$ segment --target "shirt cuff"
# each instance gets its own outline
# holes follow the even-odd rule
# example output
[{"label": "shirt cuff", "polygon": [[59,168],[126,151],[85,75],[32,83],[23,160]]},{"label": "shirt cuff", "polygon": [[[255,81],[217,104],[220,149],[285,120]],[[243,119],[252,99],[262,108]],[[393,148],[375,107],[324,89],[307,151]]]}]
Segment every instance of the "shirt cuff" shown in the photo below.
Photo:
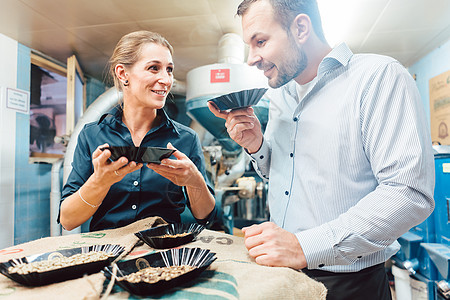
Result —
[{"label": "shirt cuff", "polygon": [[256,152],[251,154],[245,149],[246,153],[250,156],[253,166],[258,170],[263,179],[269,179],[269,174],[262,168],[259,166],[263,166],[267,165],[267,160],[269,159],[270,155],[270,146],[264,139],[261,145],[260,149]]},{"label": "shirt cuff", "polygon": [[333,248],[333,240],[330,236],[330,231],[326,228],[327,226],[325,223],[324,225],[311,229],[306,230],[295,234],[301,246],[307,262],[307,269],[319,269],[323,267],[335,265],[336,261]]},{"label": "shirt cuff", "polygon": [[198,219],[194,217],[197,223],[201,225],[207,226],[208,225],[212,222],[214,221],[214,220],[217,216],[217,208],[216,203],[213,209],[206,218],[202,219]]}]

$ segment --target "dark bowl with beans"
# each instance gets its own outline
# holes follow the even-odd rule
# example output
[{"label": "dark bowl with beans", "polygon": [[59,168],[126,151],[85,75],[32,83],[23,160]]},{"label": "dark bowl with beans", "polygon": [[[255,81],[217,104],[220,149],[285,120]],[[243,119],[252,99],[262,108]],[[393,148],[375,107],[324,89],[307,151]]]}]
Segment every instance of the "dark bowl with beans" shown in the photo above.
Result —
[{"label": "dark bowl with beans", "polygon": [[202,272],[212,264],[216,259],[215,253],[207,249],[182,247],[149,254],[138,258],[124,261],[120,261],[104,268],[104,273],[107,278],[131,294],[141,296],[145,296],[169,292],[170,288],[181,287],[191,284],[195,284],[194,279],[198,278]]},{"label": "dark bowl with beans", "polygon": [[66,249],[50,252],[38,254],[10,260],[8,262],[0,263],[0,272],[4,275],[16,282],[26,286],[41,286],[72,279],[99,272],[113,261],[124,251],[124,247],[119,245],[105,244],[107,245],[96,245],[77,248]]},{"label": "dark bowl with beans", "polygon": [[205,227],[202,225],[194,223],[173,223],[171,224],[165,225],[137,232],[135,235],[141,240],[151,247],[157,249],[167,249],[177,247],[188,243],[194,240],[198,235]]}]

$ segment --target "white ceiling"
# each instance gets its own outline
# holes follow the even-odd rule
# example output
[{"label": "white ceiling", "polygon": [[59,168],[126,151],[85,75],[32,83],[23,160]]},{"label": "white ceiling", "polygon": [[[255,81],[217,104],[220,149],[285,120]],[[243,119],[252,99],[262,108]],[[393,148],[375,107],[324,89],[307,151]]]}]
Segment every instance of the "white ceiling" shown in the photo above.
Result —
[{"label": "white ceiling", "polygon": [[[196,67],[217,62],[217,47],[219,39],[226,33],[241,33],[240,18],[235,17],[236,9],[241,0],[56,0],[0,0],[0,32],[35,50],[39,51],[64,63],[69,55],[76,54],[84,72],[100,80],[104,79],[105,65],[116,43],[121,36],[132,31],[144,29],[158,32],[165,36],[174,47],[175,78],[184,82],[186,76],[186,72]],[[373,52],[392,56],[408,67],[425,55],[450,39],[450,0],[318,0],[321,10],[326,34],[333,41],[345,40],[354,52]],[[332,29],[336,29],[338,34],[334,39],[330,35]]]}]

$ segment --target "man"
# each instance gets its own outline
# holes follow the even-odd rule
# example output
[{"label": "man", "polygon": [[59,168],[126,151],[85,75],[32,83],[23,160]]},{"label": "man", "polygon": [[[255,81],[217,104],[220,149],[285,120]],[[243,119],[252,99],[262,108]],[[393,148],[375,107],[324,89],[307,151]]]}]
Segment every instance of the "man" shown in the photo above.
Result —
[{"label": "man", "polygon": [[311,0],[245,0],[240,5],[237,13],[242,19],[244,41],[249,45],[248,64],[256,66],[263,71],[273,89],[269,91],[270,102],[269,121],[264,134],[252,108],[224,112],[209,104],[210,110],[217,116],[225,119],[228,134],[251,155],[255,169],[261,176],[269,181],[269,207],[272,221],[243,229],[249,254],[258,264],[287,267],[300,270],[324,283],[328,290],[328,299],[391,299],[384,263],[400,249],[396,239],[412,227],[424,221],[433,212],[434,164],[430,136],[417,88],[409,73],[393,58],[370,54],[354,54],[344,43],[332,49],[324,38],[317,3]]}]

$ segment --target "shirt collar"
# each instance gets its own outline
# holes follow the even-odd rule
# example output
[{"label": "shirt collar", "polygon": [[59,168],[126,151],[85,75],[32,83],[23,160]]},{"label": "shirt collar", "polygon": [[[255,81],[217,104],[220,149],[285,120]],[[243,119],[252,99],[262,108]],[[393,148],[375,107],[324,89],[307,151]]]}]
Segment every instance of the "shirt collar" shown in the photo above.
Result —
[{"label": "shirt collar", "polygon": [[318,75],[317,73],[318,78],[322,77],[326,72],[331,70],[340,66],[347,66],[350,60],[353,55],[353,53],[345,43],[342,43],[337,46],[326,56],[324,58],[320,64],[318,70]]},{"label": "shirt collar", "polygon": [[[122,109],[120,105],[116,105],[108,112],[102,115],[99,120],[97,124],[98,125],[101,123],[109,116],[124,126],[125,126],[122,121],[123,110]],[[157,109],[157,114],[162,117],[162,121],[160,125],[157,129],[163,126],[168,126],[166,127],[172,128],[179,136],[179,130],[178,130],[176,125],[168,116],[164,109]]]},{"label": "shirt collar", "polygon": [[167,126],[173,129],[178,135],[180,134],[176,125],[173,121],[174,120],[170,119],[164,109],[158,109],[157,112],[158,115],[162,115],[163,116],[163,120],[162,124],[167,124]]},{"label": "shirt collar", "polygon": [[[317,74],[316,78],[318,80],[327,72],[340,66],[347,66],[350,60],[353,55],[353,53],[345,43],[341,43],[330,51],[330,53],[326,56],[323,59],[319,65]],[[288,94],[295,98],[297,97],[297,89],[295,80],[292,80],[286,84],[283,88],[286,90]]]}]

